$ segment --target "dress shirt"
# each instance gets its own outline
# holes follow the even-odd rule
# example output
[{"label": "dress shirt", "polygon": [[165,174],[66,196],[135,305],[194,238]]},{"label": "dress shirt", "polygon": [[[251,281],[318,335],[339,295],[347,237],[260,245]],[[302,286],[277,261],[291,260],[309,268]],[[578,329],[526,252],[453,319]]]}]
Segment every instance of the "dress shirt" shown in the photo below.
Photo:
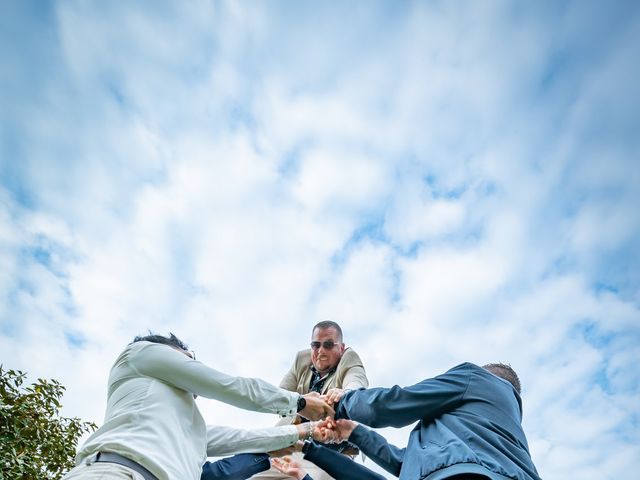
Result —
[{"label": "dress shirt", "polygon": [[[217,437],[209,432],[194,400],[194,395],[217,400],[248,410],[285,415],[295,414],[299,395],[276,387],[262,380],[227,375],[192,359],[170,346],[144,341],[129,344],[116,360],[109,375],[107,406],[104,424],[88,438],[76,457],[78,464],[100,451],[117,453],[137,462],[151,472],[160,480],[198,480],[208,452],[209,440]],[[283,447],[289,445],[290,438],[286,433],[282,439]],[[216,456],[222,453],[208,453]]]}]

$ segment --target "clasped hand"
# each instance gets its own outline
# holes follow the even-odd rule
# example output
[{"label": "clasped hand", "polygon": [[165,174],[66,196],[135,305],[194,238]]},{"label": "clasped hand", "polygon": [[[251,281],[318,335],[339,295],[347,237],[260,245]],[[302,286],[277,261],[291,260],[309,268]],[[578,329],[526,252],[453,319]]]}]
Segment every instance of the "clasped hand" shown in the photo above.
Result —
[{"label": "clasped hand", "polygon": [[357,425],[357,423],[351,420],[343,419],[336,420],[328,416],[326,419],[315,423],[313,431],[313,436],[315,440],[325,443],[340,443],[347,440]]},{"label": "clasped hand", "polygon": [[299,415],[309,420],[319,420],[328,416],[333,418],[335,414],[334,406],[338,403],[346,391],[338,388],[329,389],[323,396],[316,392],[311,392],[305,395],[304,396],[306,403],[305,408],[300,411]]}]

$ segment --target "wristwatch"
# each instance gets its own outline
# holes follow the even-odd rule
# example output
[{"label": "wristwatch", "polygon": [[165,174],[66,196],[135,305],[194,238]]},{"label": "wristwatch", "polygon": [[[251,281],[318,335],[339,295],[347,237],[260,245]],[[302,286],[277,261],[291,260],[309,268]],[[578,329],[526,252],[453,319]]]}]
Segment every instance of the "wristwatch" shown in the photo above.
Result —
[{"label": "wristwatch", "polygon": [[306,399],[301,395],[300,395],[297,402],[297,412],[299,412],[305,408],[306,406]]},{"label": "wristwatch", "polygon": [[308,440],[306,440],[303,444],[301,451],[305,455],[308,451],[312,443],[312,441]]}]

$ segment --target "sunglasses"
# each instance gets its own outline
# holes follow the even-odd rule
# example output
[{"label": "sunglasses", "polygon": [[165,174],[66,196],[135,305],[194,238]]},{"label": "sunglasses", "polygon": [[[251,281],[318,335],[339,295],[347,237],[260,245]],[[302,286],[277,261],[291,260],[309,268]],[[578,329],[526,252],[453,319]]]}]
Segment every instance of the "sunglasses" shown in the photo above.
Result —
[{"label": "sunglasses", "polygon": [[310,345],[313,350],[319,350],[321,346],[326,350],[330,350],[334,348],[335,346],[339,344],[339,342],[335,342],[332,340],[328,340],[323,342],[315,341],[311,341]]}]

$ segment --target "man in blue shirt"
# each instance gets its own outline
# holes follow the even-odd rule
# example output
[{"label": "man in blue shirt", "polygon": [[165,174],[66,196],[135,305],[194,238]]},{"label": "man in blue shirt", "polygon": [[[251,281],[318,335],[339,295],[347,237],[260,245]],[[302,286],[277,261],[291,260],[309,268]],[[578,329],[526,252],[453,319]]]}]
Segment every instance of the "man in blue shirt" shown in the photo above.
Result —
[{"label": "man in blue shirt", "polygon": [[[521,426],[522,406],[519,377],[509,365],[491,364],[482,367],[469,363],[464,363],[435,378],[428,379],[408,387],[374,388],[345,392],[339,400],[336,411],[336,421],[327,421],[325,426],[334,430],[333,441],[341,441],[347,439],[358,446],[364,454],[401,480],[440,480],[447,479],[540,480],[530,455],[526,438]],[[361,470],[349,472],[349,464],[339,466],[341,471],[333,473],[332,453],[317,445],[309,444],[304,447],[305,457],[335,476],[336,480],[362,478],[380,478],[377,474],[367,477]],[[374,427],[402,427],[417,421],[406,447],[401,449],[389,444],[382,436],[345,418]]]}]

